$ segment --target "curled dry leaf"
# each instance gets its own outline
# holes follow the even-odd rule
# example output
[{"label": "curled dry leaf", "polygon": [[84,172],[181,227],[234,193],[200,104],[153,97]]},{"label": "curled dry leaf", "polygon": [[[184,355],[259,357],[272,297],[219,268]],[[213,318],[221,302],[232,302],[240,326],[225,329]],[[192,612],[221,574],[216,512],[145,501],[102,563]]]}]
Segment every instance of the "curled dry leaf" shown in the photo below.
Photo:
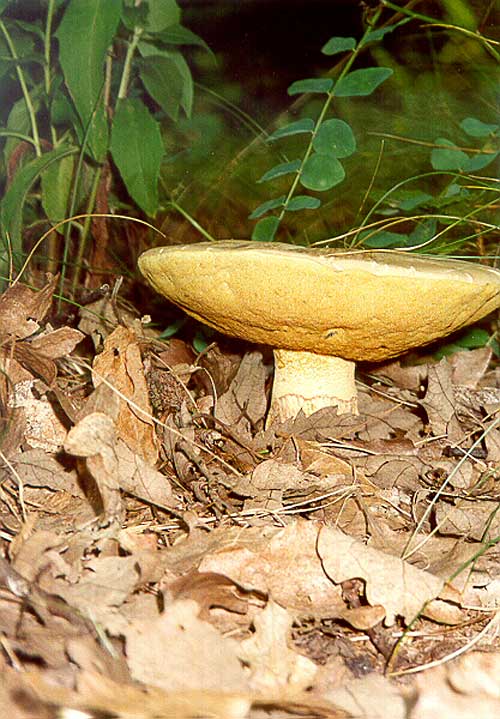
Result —
[{"label": "curled dry leaf", "polygon": [[500,653],[486,654],[475,652],[460,658],[452,663],[439,666],[419,675],[417,679],[409,719],[488,719],[500,716],[500,684],[499,680],[500,660]]},{"label": "curled dry leaf", "polygon": [[408,624],[418,613],[427,601],[438,596],[444,584],[442,579],[415,567],[405,561],[369,547],[336,530],[324,526],[318,534],[317,550],[326,573],[334,582],[338,583],[354,578],[363,578],[366,583],[366,595],[370,605],[382,605],[386,611],[385,624],[390,626],[395,622],[396,616],[402,616]]},{"label": "curled dry leaf", "polygon": [[267,373],[262,360],[262,353],[254,351],[244,355],[237,372],[228,389],[217,401],[215,409],[215,417],[226,425],[233,427],[233,431],[247,439],[251,437],[250,430],[264,419],[267,407],[267,401],[265,391],[265,384]]},{"label": "curled dry leaf", "polygon": [[136,335],[132,330],[118,326],[105,341],[102,353],[96,356],[93,365],[93,380],[96,387],[103,381],[109,382],[120,395],[120,403],[116,426],[118,435],[133,452],[139,455],[150,464],[154,465],[158,457],[155,429],[151,414],[151,409],[140,350]]},{"label": "curled dry leaf", "polygon": [[58,278],[52,276],[41,290],[35,291],[23,285],[18,283],[8,288],[0,298],[0,334],[12,338],[23,339],[31,335],[38,330],[51,305],[53,293],[57,284]]},{"label": "curled dry leaf", "polygon": [[64,447],[69,454],[86,459],[86,466],[98,488],[105,514],[110,519],[120,513],[121,509],[119,494],[120,489],[153,504],[165,508],[172,508],[175,504],[170,486],[165,476],[146,463],[141,457],[133,453],[125,443],[116,437],[115,425],[108,416],[100,412],[93,412],[82,419],[67,435]]},{"label": "curled dry leaf", "polygon": [[306,690],[312,686],[317,669],[316,664],[306,657],[299,654],[290,648],[288,642],[290,636],[292,624],[292,618],[286,610],[271,600],[254,620],[255,632],[250,638],[241,642],[238,652],[239,656],[251,670],[250,685],[252,689],[262,692],[279,689],[284,687],[297,690]]},{"label": "curled dry leaf", "polygon": [[237,655],[237,643],[232,639],[223,637],[207,622],[198,618],[199,608],[193,600],[180,600],[170,605],[167,612],[152,621],[137,621],[125,630],[126,648],[129,666],[133,677],[137,680],[160,688],[167,691],[175,691],[191,689],[234,692],[244,692],[248,690],[247,679]]}]

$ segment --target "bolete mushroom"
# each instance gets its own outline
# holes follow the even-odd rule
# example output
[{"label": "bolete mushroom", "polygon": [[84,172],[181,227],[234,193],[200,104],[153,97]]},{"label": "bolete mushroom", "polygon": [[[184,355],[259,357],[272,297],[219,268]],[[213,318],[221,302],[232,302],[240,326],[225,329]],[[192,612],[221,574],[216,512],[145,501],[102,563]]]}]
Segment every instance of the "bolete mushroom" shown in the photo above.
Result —
[{"label": "bolete mushroom", "polygon": [[331,249],[312,249],[283,244],[229,240],[150,249],[139,257],[139,269],[154,288],[193,317],[227,335],[270,346],[274,349],[275,368],[268,422],[293,417],[301,410],[308,415],[325,406],[336,406],[339,414],[357,411],[354,371],[356,361],[379,361],[394,357],[412,348],[432,342],[478,320],[500,306],[500,270],[467,262],[391,251],[338,252]]}]

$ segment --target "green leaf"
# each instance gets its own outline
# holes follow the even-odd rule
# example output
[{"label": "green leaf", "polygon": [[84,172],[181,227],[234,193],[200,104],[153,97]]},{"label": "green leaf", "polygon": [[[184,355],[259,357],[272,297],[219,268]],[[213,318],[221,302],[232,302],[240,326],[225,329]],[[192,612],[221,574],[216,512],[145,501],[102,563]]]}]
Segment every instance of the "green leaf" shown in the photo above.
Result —
[{"label": "green leaf", "polygon": [[331,89],[333,85],[333,80],[329,78],[310,78],[312,79],[307,79],[296,81],[289,86],[287,91],[289,95],[294,95],[308,93],[328,93]]},{"label": "green leaf", "polygon": [[354,49],[356,45],[356,40],[352,37],[332,37],[325,44],[321,49],[321,52],[326,55],[330,56],[341,52],[350,51]]},{"label": "green leaf", "polygon": [[141,80],[147,91],[173,121],[177,123],[180,107],[184,110],[187,117],[191,115],[193,99],[193,81],[189,67],[180,52],[160,50],[148,43],[139,43],[139,48],[144,58],[138,62]]},{"label": "green leaf", "polygon": [[313,147],[317,152],[325,154],[331,154],[333,157],[340,158],[348,157],[354,153],[356,149],[356,141],[351,128],[346,122],[338,119],[331,119],[322,123],[313,141]]},{"label": "green leaf", "polygon": [[377,29],[369,32],[365,37],[363,43],[363,47],[370,42],[376,42],[380,40],[388,34],[392,33],[396,29],[405,24],[411,21],[411,18],[405,18],[400,21],[392,25]]},{"label": "green leaf", "polygon": [[411,211],[420,206],[426,204],[430,201],[434,199],[432,195],[422,191],[416,190],[414,191],[408,191],[404,193],[404,198],[398,201],[398,205],[401,210],[406,211]]},{"label": "green leaf", "polygon": [[[12,28],[16,27],[26,34],[34,36],[43,42],[44,38],[44,30],[42,27],[40,22],[36,20],[29,22],[17,19],[12,22],[11,27]],[[18,56],[24,60],[25,56],[24,50],[20,52],[16,39],[17,38],[13,38],[16,48]]]},{"label": "green leaf", "polygon": [[460,124],[461,129],[471,137],[482,138],[495,134],[499,128],[499,124],[487,124],[473,117],[467,117]]},{"label": "green leaf", "polygon": [[371,234],[370,232],[362,233],[361,235],[361,239],[365,247],[376,249],[383,249],[401,247],[406,247],[408,244],[408,235],[396,233],[388,231],[381,231],[365,238],[365,236]]},{"label": "green leaf", "polygon": [[273,241],[280,222],[279,218],[275,216],[269,216],[259,220],[254,227],[251,238],[253,241],[268,242]]},{"label": "green leaf", "polygon": [[45,212],[50,221],[55,224],[66,217],[69,205],[69,200],[72,188],[75,158],[70,155],[61,158],[59,161],[52,164],[42,173],[41,183],[42,195],[42,205]]},{"label": "green leaf", "polygon": [[434,148],[431,153],[431,161],[432,167],[436,170],[464,170],[469,160],[468,155],[459,149],[451,142],[445,138],[436,138],[435,143],[443,148]]},{"label": "green leaf", "polygon": [[329,154],[315,153],[309,157],[304,166],[300,178],[301,184],[308,189],[318,191],[325,191],[342,182],[345,176],[345,172],[343,167],[337,159]]},{"label": "green leaf", "polygon": [[285,195],[267,201],[258,206],[249,216],[249,219],[257,219],[269,211],[283,206],[285,199]]},{"label": "green leaf", "polygon": [[281,138],[303,133],[312,133],[314,129],[314,121],[309,118],[304,118],[304,119],[293,122],[275,130],[272,134],[267,137],[267,142],[271,142]]},{"label": "green leaf", "polygon": [[491,163],[497,158],[499,153],[489,154],[483,153],[479,153],[469,158],[467,163],[465,164],[464,169],[467,172],[474,172],[483,169]]},{"label": "green leaf", "polygon": [[104,78],[104,64],[107,51],[113,39],[119,23],[122,4],[120,0],[70,0],[56,33],[59,43],[59,57],[66,83],[79,115],[84,131],[90,123],[88,138],[88,145],[95,159],[100,162],[104,160],[108,143],[108,127],[103,100]]},{"label": "green leaf", "polygon": [[136,27],[140,28],[144,28],[147,22],[147,6],[146,2],[136,5],[128,0],[125,1],[121,17],[121,21],[128,30],[133,31]]},{"label": "green leaf", "polygon": [[334,94],[338,97],[361,96],[367,96],[374,92],[377,87],[393,74],[393,70],[389,68],[378,67],[355,70],[344,77],[336,84]]},{"label": "green leaf", "polygon": [[0,207],[0,223],[3,235],[8,233],[14,253],[20,253],[22,249],[22,227],[23,211],[28,193],[43,172],[54,163],[59,161],[63,158],[76,152],[76,148],[70,148],[66,147],[60,147],[32,160],[23,166],[15,175],[13,180],[3,198]]},{"label": "green leaf", "polygon": [[455,340],[455,344],[467,349],[481,348],[487,345],[490,339],[489,333],[483,329],[478,327],[474,327],[465,331],[464,335]]},{"label": "green leaf", "polygon": [[265,182],[290,173],[295,172],[300,168],[301,162],[300,160],[295,160],[295,161],[284,163],[279,164],[275,166],[268,171],[257,181],[258,183]]},{"label": "green leaf", "polygon": [[157,39],[165,43],[175,45],[189,45],[201,47],[212,54],[212,51],[205,41],[198,35],[182,25],[178,24],[169,27],[159,34]]},{"label": "green leaf", "polygon": [[[7,121],[7,129],[19,132],[26,135],[31,136],[31,123],[24,98],[21,98],[13,103]],[[20,140],[15,138],[9,138],[6,142],[3,152],[6,163],[10,160],[13,151],[19,144]],[[39,104],[37,101],[34,111],[38,110]]]},{"label": "green leaf", "polygon": [[147,0],[147,10],[146,21],[144,27],[145,30],[151,33],[158,33],[163,31],[170,26],[177,25],[180,21],[180,10],[175,0]]},{"label": "green leaf", "polygon": [[67,93],[60,88],[56,88],[54,92],[53,98],[50,109],[50,118],[52,123],[56,126],[70,126],[74,127],[80,142],[83,138],[83,132],[77,116],[76,110]]},{"label": "green leaf", "polygon": [[7,5],[8,1],[9,0],[0,0],[0,14],[1,14]]},{"label": "green leaf", "polygon": [[430,240],[435,236],[437,227],[437,220],[434,218],[428,218],[418,223],[409,236],[408,241],[408,247],[419,245]]},{"label": "green leaf", "polygon": [[129,192],[134,201],[143,209],[145,213],[152,217],[156,214],[158,207],[158,181],[164,148],[159,124],[154,120],[145,106],[138,99],[125,99],[118,102],[113,121],[111,143],[111,153]]},{"label": "green leaf", "polygon": [[165,328],[157,338],[157,339],[162,340],[169,339],[175,335],[188,321],[188,316],[182,316],[173,322]]},{"label": "green leaf", "polygon": [[306,209],[312,209],[310,210],[318,209],[321,205],[321,201],[317,198],[305,195],[298,195],[290,200],[286,208],[287,211],[298,211]]}]

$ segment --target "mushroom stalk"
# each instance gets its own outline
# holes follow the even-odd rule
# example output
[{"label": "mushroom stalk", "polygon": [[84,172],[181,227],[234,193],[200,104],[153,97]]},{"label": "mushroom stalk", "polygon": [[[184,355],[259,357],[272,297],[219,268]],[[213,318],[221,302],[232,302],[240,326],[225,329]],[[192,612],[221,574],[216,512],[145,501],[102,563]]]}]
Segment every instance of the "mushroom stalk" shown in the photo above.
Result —
[{"label": "mushroom stalk", "polygon": [[357,413],[357,406],[355,382],[355,363],[338,357],[316,354],[309,352],[274,349],[274,377],[269,411],[267,421],[268,426],[275,421],[282,422],[297,415],[301,409],[307,416],[324,407],[336,405],[338,414]]}]

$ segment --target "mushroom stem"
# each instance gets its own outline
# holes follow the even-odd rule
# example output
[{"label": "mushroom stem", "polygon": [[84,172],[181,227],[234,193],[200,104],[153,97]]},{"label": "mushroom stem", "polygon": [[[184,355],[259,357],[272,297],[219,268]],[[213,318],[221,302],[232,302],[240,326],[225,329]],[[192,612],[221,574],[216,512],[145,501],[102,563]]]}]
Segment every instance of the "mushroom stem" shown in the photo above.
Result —
[{"label": "mushroom stem", "polygon": [[355,363],[333,356],[318,355],[310,352],[274,349],[274,376],[270,407],[267,420],[268,427],[273,421],[282,422],[298,414],[301,409],[307,416],[324,407],[336,405],[338,414],[357,413],[357,401],[355,383]]}]

